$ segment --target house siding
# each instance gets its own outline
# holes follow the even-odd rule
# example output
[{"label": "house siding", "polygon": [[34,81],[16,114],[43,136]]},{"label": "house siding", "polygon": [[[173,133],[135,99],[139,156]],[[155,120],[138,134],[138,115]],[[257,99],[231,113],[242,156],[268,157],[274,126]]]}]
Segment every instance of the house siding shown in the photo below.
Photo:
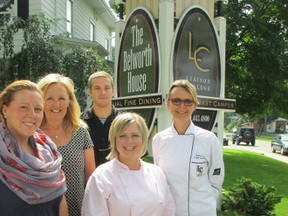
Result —
[{"label": "house siding", "polygon": [[[29,0],[29,15],[36,14],[36,13],[40,13],[41,11],[42,0],[38,1],[40,0]],[[19,1],[21,0],[17,0]]]},{"label": "house siding", "polygon": [[54,19],[56,14],[55,15],[55,11],[57,11],[57,10],[56,6],[57,2],[56,0],[42,0],[42,10],[41,10],[45,15],[46,17],[50,19]]},{"label": "house siding", "polygon": [[76,1],[74,5],[73,6],[73,37],[82,39],[87,40],[89,40],[89,23],[90,17],[93,17],[93,11],[86,3],[85,5],[83,1]]},{"label": "house siding", "polygon": [[[99,12],[96,10],[90,5],[82,1],[75,1],[73,5],[73,16],[72,14],[73,20],[72,18],[73,26],[72,33],[73,37],[89,41],[90,30],[89,25],[91,21],[95,26],[95,35],[94,40],[107,49],[106,44],[106,39],[112,40],[111,39],[111,35],[112,33],[109,28],[102,19],[98,16]],[[109,53],[111,53],[111,49],[107,51],[109,51]]]},{"label": "house siding", "polygon": [[96,28],[96,34],[97,40],[102,46],[106,48],[106,38],[109,39],[110,39],[111,31],[110,33],[109,28],[106,27],[104,22],[102,20],[98,20]]},{"label": "house siding", "polygon": [[[111,35],[112,33],[109,28],[97,13],[103,13],[103,11],[99,12],[91,5],[89,5],[89,2],[80,0],[82,1],[73,1],[72,10],[72,37],[75,38],[84,40],[89,41],[90,29],[89,25],[92,21],[95,25],[95,36],[94,40],[106,48],[106,38],[111,40]],[[47,18],[53,20],[57,20],[56,25],[51,27],[51,34],[60,34],[66,32],[66,0],[29,0],[29,15],[36,14],[41,12],[44,13]],[[15,37],[15,52],[21,51],[21,49],[23,38],[23,31],[19,31],[19,32]],[[16,0],[13,9],[13,14],[17,15],[17,0]],[[110,52],[112,50],[107,50]]]},{"label": "house siding", "polygon": [[52,34],[60,34],[66,32],[66,0],[43,0],[42,3],[42,11],[48,19],[55,20],[56,20],[56,24],[55,26],[51,28]]}]

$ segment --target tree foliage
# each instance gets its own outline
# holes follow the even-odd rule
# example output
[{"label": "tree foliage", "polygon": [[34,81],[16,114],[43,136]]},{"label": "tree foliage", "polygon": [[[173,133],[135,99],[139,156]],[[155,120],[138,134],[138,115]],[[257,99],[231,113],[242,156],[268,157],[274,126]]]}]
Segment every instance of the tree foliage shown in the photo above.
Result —
[{"label": "tree foliage", "polygon": [[227,210],[238,212],[236,215],[240,215],[253,216],[257,215],[266,216],[276,216],[273,212],[275,205],[281,201],[281,196],[275,194],[275,189],[273,186],[269,186],[261,185],[255,182],[250,179],[244,178],[243,177],[237,181],[228,191],[223,190],[222,195],[222,208],[224,211]]},{"label": "tree foliage", "polygon": [[125,4],[126,0],[122,0],[122,2],[119,0],[109,0],[109,2],[108,2],[110,6],[118,16],[121,12],[121,6],[120,6],[122,3],[122,9],[123,11],[122,12],[124,16],[126,13],[126,9]]},{"label": "tree foliage", "polygon": [[[28,20],[24,21],[17,18],[13,18],[8,15],[1,16],[0,27],[0,50],[3,54],[3,58],[0,58],[0,90],[4,88],[7,84],[19,79],[27,79],[36,82],[43,76],[49,73],[59,73],[68,76],[74,81],[75,87],[75,92],[82,110],[86,106],[85,102],[87,81],[90,74],[98,70],[105,70],[111,73],[111,69],[108,65],[105,59],[102,58],[91,49],[85,49],[80,47],[66,50],[65,52],[62,51],[68,48],[64,46],[63,39],[69,35],[51,35],[51,29],[56,21],[48,19],[42,14],[31,15]],[[14,52],[14,41],[15,36],[19,31],[23,31],[23,41],[21,51],[17,53]]]},{"label": "tree foliage", "polygon": [[248,114],[251,118],[269,114],[273,110],[287,115],[288,100],[283,100],[288,94],[288,12],[287,0],[231,0],[223,9],[227,22],[226,62],[226,97],[237,99],[237,113],[242,114]]},{"label": "tree foliage", "polygon": [[108,65],[106,60],[102,58],[98,55],[91,49],[87,50],[79,48],[74,48],[71,52],[64,56],[63,65],[65,65],[63,73],[74,81],[78,101],[83,110],[83,105],[86,105],[86,99],[87,91],[86,93],[87,82],[90,75],[94,72],[100,70],[104,70],[109,73],[112,73],[111,69]]}]

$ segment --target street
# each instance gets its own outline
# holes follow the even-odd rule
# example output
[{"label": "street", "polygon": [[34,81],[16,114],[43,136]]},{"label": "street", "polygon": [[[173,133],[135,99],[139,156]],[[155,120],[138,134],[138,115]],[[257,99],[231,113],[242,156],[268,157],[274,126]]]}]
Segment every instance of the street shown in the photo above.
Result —
[{"label": "street", "polygon": [[265,155],[266,156],[282,161],[288,163],[288,155],[281,155],[280,152],[272,153],[271,151],[270,142],[267,141],[257,140],[255,146],[251,146],[249,143],[248,147],[245,143],[241,143],[240,145],[232,144],[232,141],[230,137],[228,144],[228,146],[224,146],[224,150],[226,148],[233,149],[250,151],[255,152],[261,153]]}]

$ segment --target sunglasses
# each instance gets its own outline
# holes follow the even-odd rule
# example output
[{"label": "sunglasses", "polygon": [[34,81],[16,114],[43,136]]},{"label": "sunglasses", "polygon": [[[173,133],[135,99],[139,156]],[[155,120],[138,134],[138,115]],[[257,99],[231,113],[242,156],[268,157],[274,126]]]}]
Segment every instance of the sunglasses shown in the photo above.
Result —
[{"label": "sunglasses", "polygon": [[196,103],[194,102],[196,101],[189,99],[185,99],[183,100],[179,98],[170,98],[172,99],[167,99],[171,101],[173,105],[180,106],[182,103],[186,106],[191,106]]}]

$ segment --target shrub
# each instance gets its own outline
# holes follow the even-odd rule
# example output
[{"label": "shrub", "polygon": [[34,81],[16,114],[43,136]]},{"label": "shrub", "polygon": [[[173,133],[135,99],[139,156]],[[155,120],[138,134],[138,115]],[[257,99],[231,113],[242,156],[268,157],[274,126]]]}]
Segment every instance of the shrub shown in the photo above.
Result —
[{"label": "shrub", "polygon": [[281,197],[274,194],[275,188],[271,186],[264,186],[252,181],[251,179],[241,178],[238,182],[231,187],[228,191],[224,190],[222,192],[222,210],[225,212],[229,211],[239,213],[238,215],[242,215],[253,216],[257,215],[266,216],[271,216],[276,215],[272,211],[277,203],[281,202]]}]

